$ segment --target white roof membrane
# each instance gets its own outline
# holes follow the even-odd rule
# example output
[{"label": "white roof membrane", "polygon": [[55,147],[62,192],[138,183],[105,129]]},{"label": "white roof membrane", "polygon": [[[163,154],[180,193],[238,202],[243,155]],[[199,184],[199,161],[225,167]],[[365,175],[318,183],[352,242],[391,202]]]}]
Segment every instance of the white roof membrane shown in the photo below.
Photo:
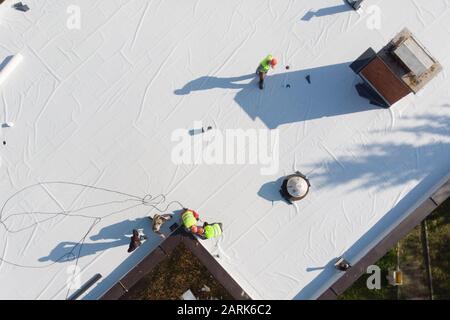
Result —
[{"label": "white roof membrane", "polygon": [[[450,46],[447,41],[450,31],[450,3],[446,0],[413,1],[366,0],[357,13],[341,0],[246,0],[211,1],[187,0],[27,0],[30,10],[25,13],[10,8],[14,1],[6,0],[0,7],[0,61],[19,53],[23,59],[0,86],[0,122],[14,122],[14,127],[0,127],[0,164],[0,299],[65,299],[75,292],[76,281],[82,284],[99,272],[104,277],[84,295],[85,299],[97,299],[164,239],[152,234],[147,216],[158,212],[149,205],[151,201],[163,209],[173,200],[198,211],[203,221],[224,223],[223,238],[201,242],[253,299],[315,299],[343,274],[333,267],[334,259],[343,255],[353,265],[419,203],[450,171]],[[379,50],[406,26],[443,66],[443,71],[416,95],[409,95],[389,109],[379,109],[357,95],[354,85],[360,81],[348,65],[369,47]],[[176,164],[172,158],[172,134],[180,129],[193,132],[196,121],[224,132],[231,129],[256,130],[279,135],[279,165],[277,171],[261,174],[265,165],[248,163],[220,164]],[[312,185],[307,197],[292,206],[283,201],[278,191],[283,177],[298,170],[307,175]],[[269,72],[263,92],[258,88],[255,73],[258,63],[269,53],[278,59],[278,66]],[[149,239],[132,254],[126,253],[132,228],[143,228]],[[150,199],[148,195],[165,194],[165,203],[162,198]],[[165,213],[180,209],[174,202]],[[197,141],[203,134],[193,134],[190,139]],[[169,224],[161,229],[168,234]]]}]

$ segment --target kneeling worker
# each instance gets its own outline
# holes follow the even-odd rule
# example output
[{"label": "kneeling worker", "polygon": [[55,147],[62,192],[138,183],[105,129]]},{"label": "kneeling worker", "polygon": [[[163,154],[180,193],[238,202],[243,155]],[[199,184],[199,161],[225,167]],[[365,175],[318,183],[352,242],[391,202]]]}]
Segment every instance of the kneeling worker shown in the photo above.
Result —
[{"label": "kneeling worker", "polygon": [[209,224],[205,222],[203,226],[203,229],[202,227],[198,227],[196,231],[196,233],[199,237],[203,239],[207,239],[216,238],[221,236],[223,231],[222,223],[217,223]]},{"label": "kneeling worker", "polygon": [[185,210],[184,213],[182,215],[182,222],[184,227],[187,232],[191,231],[192,227],[196,226],[197,222],[199,219],[199,214],[193,210],[185,208],[183,209]]}]

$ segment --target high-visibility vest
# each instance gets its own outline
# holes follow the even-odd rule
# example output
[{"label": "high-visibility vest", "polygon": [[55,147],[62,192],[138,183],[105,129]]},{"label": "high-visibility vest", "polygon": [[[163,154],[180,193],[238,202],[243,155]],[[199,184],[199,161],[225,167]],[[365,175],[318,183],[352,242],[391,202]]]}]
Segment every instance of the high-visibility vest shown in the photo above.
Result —
[{"label": "high-visibility vest", "polygon": [[268,55],[265,59],[261,61],[260,66],[260,70],[264,72],[268,72],[270,69],[270,63],[273,58],[273,56],[272,55]]},{"label": "high-visibility vest", "polygon": [[196,225],[197,221],[192,211],[188,210],[182,214],[182,218],[183,224],[185,228],[189,229],[193,226]]},{"label": "high-visibility vest", "polygon": [[219,237],[222,233],[222,231],[220,225],[217,223],[210,225],[206,225],[204,228],[205,233],[204,234],[205,238],[207,239]]}]

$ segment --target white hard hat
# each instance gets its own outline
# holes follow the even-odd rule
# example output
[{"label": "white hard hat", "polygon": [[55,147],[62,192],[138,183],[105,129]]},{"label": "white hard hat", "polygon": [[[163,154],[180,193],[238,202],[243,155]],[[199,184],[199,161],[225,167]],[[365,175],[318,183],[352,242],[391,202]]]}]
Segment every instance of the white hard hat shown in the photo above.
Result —
[{"label": "white hard hat", "polygon": [[309,185],[305,179],[299,176],[294,176],[289,179],[287,183],[287,190],[290,195],[295,198],[304,197],[307,193],[309,189]]}]

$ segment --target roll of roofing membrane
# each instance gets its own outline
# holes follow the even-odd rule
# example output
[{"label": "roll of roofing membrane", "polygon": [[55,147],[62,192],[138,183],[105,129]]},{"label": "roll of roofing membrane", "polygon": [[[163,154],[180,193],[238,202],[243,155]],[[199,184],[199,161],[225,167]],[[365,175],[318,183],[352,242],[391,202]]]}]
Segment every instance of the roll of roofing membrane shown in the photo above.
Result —
[{"label": "roll of roofing membrane", "polygon": [[6,65],[1,69],[0,70],[0,87],[3,83],[22,61],[23,57],[20,53],[8,58],[5,61]]}]

